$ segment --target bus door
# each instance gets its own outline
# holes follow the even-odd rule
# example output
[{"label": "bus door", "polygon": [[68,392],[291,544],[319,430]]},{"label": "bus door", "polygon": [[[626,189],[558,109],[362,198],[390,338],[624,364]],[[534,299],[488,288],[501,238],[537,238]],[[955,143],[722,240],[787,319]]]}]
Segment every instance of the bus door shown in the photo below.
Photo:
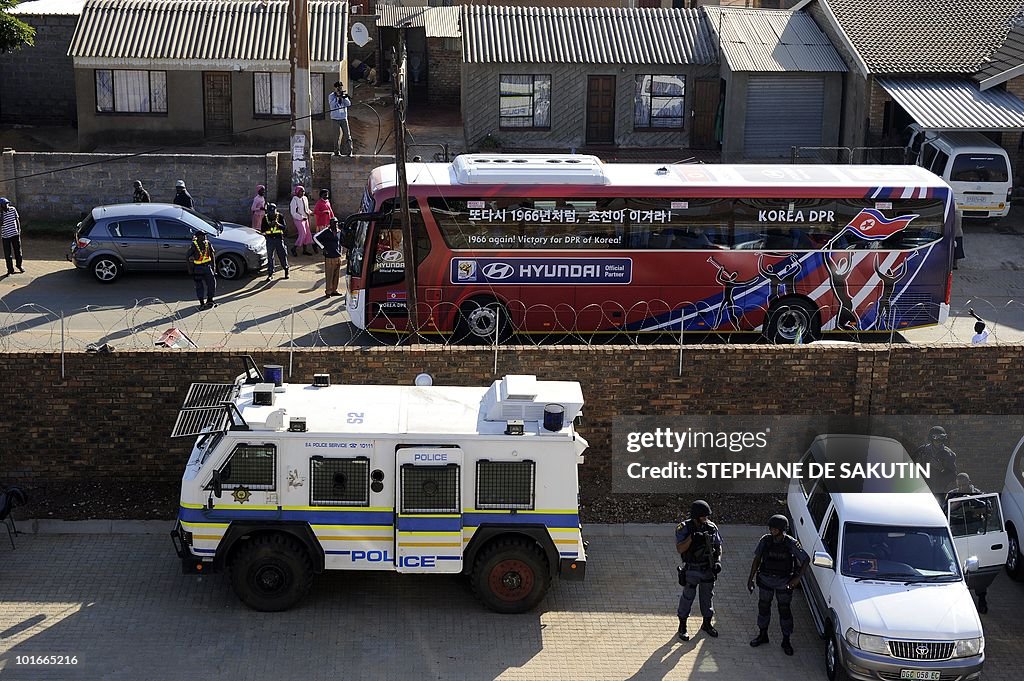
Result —
[{"label": "bus door", "polygon": [[396,450],[396,465],[399,476],[395,515],[395,569],[400,572],[441,572],[456,573],[462,571],[462,550],[461,477],[463,453],[459,447],[407,447]]}]

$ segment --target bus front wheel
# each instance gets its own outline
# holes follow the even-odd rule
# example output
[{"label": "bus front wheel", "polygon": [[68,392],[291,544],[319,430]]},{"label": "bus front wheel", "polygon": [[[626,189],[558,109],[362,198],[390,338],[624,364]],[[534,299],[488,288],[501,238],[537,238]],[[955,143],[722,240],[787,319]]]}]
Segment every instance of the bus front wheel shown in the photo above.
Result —
[{"label": "bus front wheel", "polygon": [[482,300],[476,299],[464,303],[459,310],[456,328],[456,337],[458,341],[473,343],[493,343],[496,339],[499,343],[509,340],[512,334],[511,325],[507,308],[499,302],[494,300]]},{"label": "bus front wheel", "polygon": [[798,299],[790,299],[781,301],[772,307],[769,312],[765,328],[764,334],[768,341],[777,344],[784,344],[807,343],[817,338],[820,333],[820,329],[817,312],[807,303]]}]

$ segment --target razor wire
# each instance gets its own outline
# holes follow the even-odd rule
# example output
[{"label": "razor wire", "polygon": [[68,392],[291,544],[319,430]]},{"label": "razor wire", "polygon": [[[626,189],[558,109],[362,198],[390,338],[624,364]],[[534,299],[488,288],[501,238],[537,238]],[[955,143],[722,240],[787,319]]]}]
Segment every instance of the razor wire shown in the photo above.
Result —
[{"label": "razor wire", "polygon": [[941,324],[930,323],[938,314],[938,304],[921,302],[891,303],[880,311],[876,300],[852,318],[840,307],[812,306],[806,301],[767,305],[712,303],[703,300],[676,302],[655,297],[630,304],[612,300],[577,305],[496,299],[466,303],[418,303],[416,310],[417,327],[410,329],[404,304],[391,308],[374,304],[362,330],[351,323],[344,304],[325,309],[307,305],[288,308],[254,305],[230,306],[198,311],[194,303],[150,298],[139,299],[127,306],[88,306],[60,312],[32,302],[10,308],[0,300],[0,352],[64,351],[77,352],[105,349],[138,350],[158,348],[257,349],[392,346],[417,344],[494,346],[605,345],[647,346],[651,345],[740,344],[771,342],[802,344],[817,339],[889,344],[906,343],[972,344],[976,314],[985,321],[988,345],[1024,343],[1024,300],[989,300],[977,297],[951,307],[948,318]]}]

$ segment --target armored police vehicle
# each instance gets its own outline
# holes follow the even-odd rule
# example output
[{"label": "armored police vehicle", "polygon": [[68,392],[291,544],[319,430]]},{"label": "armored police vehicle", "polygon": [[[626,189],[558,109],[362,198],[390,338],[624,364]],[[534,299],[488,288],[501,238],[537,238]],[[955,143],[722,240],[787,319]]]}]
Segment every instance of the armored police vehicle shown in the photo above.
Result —
[{"label": "armored police vehicle", "polygon": [[578,515],[578,466],[588,445],[573,426],[583,407],[582,390],[577,382],[541,381],[526,375],[507,376],[488,387],[330,385],[330,375],[316,374],[313,384],[268,383],[250,358],[248,371],[229,384],[192,383],[171,437],[198,436],[183,475],[179,514],[172,538],[186,574],[227,571],[239,599],[258,611],[281,611],[297,603],[310,588],[313,575],[327,570],[385,570],[406,573],[463,573],[469,575],[473,590],[488,608],[503,613],[524,612],[540,602],[554,577],[583,580],[586,556]]}]

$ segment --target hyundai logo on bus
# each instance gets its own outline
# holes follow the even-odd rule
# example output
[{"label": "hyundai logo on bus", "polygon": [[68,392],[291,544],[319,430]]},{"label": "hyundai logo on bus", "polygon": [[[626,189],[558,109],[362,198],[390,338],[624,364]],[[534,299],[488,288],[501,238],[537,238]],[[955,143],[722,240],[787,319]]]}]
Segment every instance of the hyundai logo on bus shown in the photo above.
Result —
[{"label": "hyundai logo on bus", "polygon": [[584,285],[591,284],[630,284],[632,277],[632,258],[519,258],[452,258],[450,274],[452,284],[495,283],[523,285],[562,284]]}]

